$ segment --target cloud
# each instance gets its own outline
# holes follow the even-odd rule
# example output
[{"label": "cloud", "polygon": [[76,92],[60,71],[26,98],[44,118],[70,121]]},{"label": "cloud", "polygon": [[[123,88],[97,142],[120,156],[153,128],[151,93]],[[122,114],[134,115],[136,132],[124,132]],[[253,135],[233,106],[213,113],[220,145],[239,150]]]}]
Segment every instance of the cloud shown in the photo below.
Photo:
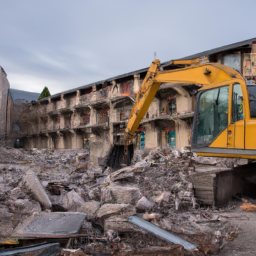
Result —
[{"label": "cloud", "polygon": [[88,1],[80,0],[71,1],[67,0],[43,1],[25,0],[21,1],[10,0],[1,2],[0,17],[0,29],[1,33],[0,48],[0,64],[7,72],[11,87],[19,89],[31,88],[39,93],[46,84],[52,93],[58,92],[77,87],[149,66],[156,52],[161,62],[179,58],[209,49],[255,37],[252,27],[256,2],[252,0],[247,0],[246,19],[241,19],[241,2],[237,0],[232,0],[232,5],[227,1],[216,0],[212,1],[199,0],[195,1],[188,0],[176,1],[163,0],[156,3],[152,0],[131,1],[101,0]]}]

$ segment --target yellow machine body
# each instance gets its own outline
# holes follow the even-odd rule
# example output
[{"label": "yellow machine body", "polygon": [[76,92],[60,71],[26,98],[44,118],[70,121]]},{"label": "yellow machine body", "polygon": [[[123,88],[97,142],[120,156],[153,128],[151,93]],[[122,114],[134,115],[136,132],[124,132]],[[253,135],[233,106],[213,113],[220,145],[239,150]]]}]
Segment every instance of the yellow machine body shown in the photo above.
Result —
[{"label": "yellow machine body", "polygon": [[[227,87],[229,92],[228,106],[227,117],[228,121],[227,126],[209,145],[208,148],[199,148],[194,150],[198,155],[207,156],[226,157],[230,157],[250,159],[256,159],[256,118],[251,117],[250,112],[250,98],[247,86],[243,77],[238,79],[233,79],[229,81],[226,81],[202,88],[198,91],[204,91],[216,88]],[[243,118],[240,120],[232,121],[233,102],[234,100],[232,96],[234,87],[235,84],[240,84],[243,100],[242,104],[243,112]],[[193,124],[193,129],[195,126]]]},{"label": "yellow machine body", "polygon": [[[177,64],[192,65],[184,68],[164,71],[159,71],[160,61],[156,59],[150,66],[145,78],[138,93],[127,124],[126,133],[124,137],[125,145],[131,144],[134,136],[141,121],[145,115],[157,91],[162,83],[195,84],[203,87],[199,91],[192,132],[192,143],[193,151],[202,156],[231,157],[252,159],[256,159],[256,116],[251,118],[250,105],[250,99],[246,83],[240,73],[231,68],[218,63],[208,63],[197,65],[198,60],[173,61],[169,63]],[[210,98],[216,96],[216,100]]]}]

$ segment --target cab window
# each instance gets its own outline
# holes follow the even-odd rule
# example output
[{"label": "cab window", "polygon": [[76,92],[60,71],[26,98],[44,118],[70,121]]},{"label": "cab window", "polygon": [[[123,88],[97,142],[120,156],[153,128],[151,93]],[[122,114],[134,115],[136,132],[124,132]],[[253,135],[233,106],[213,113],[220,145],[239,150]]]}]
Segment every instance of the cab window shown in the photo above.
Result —
[{"label": "cab window", "polygon": [[233,85],[232,102],[232,123],[235,123],[236,121],[243,120],[244,118],[243,100],[243,98],[240,84],[235,84]]},{"label": "cab window", "polygon": [[193,142],[198,146],[202,146],[210,144],[218,135],[220,133],[227,127],[228,123],[228,112],[229,90],[229,86],[224,86],[222,87],[205,91],[199,96],[199,107],[197,110],[197,115],[195,127],[196,131],[194,135]]},{"label": "cab window", "polygon": [[256,118],[256,85],[254,84],[247,84],[248,92],[249,93],[250,115],[251,118]]}]

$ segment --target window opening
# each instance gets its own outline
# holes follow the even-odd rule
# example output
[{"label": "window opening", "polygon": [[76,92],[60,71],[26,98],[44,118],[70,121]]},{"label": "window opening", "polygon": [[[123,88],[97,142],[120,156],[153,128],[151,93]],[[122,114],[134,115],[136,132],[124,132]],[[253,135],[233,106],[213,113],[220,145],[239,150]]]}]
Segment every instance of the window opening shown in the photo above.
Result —
[{"label": "window opening", "polygon": [[145,132],[141,132],[140,137],[140,149],[144,149],[145,147]]},{"label": "window opening", "polygon": [[169,106],[169,115],[175,114],[176,112],[176,98],[171,98],[173,99],[170,99],[168,104]]}]

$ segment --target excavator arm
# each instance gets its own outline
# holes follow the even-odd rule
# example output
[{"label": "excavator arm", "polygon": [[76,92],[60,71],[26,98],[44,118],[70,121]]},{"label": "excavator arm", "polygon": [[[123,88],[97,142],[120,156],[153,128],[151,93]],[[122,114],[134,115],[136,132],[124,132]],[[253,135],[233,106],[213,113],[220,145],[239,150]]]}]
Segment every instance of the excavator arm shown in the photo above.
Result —
[{"label": "excavator arm", "polygon": [[[213,85],[222,82],[238,78],[239,80],[244,78],[236,71],[226,66],[222,65],[218,63],[207,63],[200,65],[190,66],[185,68],[172,70],[163,71],[159,71],[160,62],[157,58],[151,64],[138,93],[133,107],[131,111],[129,120],[127,125],[126,132],[124,140],[126,144],[132,144],[132,139],[142,119],[145,115],[155,95],[159,88],[162,83],[194,84],[203,85]],[[193,60],[177,61],[171,61],[171,64],[191,64],[198,63],[198,59]]]},{"label": "excavator arm", "polygon": [[147,112],[149,107],[159,88],[163,83],[184,84],[194,84],[206,87],[203,88],[209,88],[220,85],[224,82],[230,84],[234,81],[241,81],[244,83],[243,77],[236,71],[229,67],[216,63],[207,63],[199,65],[199,59],[189,60],[175,60],[170,62],[171,65],[185,65],[186,67],[172,70],[160,71],[160,62],[157,58],[151,64],[138,92],[134,105],[131,111],[127,126],[125,132],[121,137],[118,143],[115,144],[110,154],[109,153],[108,165],[116,169],[121,167],[120,162],[125,163],[129,165],[133,154],[133,139],[141,121]]}]

